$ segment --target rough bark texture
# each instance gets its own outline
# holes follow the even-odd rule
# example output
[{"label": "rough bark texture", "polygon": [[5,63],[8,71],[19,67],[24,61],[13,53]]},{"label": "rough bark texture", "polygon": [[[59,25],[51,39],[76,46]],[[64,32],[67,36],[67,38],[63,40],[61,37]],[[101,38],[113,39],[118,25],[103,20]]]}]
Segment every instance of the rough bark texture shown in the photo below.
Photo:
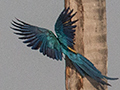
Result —
[{"label": "rough bark texture", "polygon": [[[65,0],[65,7],[71,6],[69,7],[72,9],[74,9],[74,11],[77,11],[77,15],[73,18],[73,20],[78,19],[80,20],[75,24],[77,24],[75,40],[75,50],[79,53],[83,55],[87,58],[101,71],[103,75],[106,75],[107,73],[107,50],[106,35],[107,31],[106,30],[106,5],[105,0]],[[66,56],[66,90],[107,90],[107,88],[106,86],[102,86],[92,79],[87,76],[87,77],[82,78],[78,73],[68,58]]]},{"label": "rough bark texture", "polygon": [[[75,33],[76,33],[76,37],[80,37],[79,38],[75,38],[75,49],[76,51],[82,53],[80,54],[84,55],[84,50],[83,37],[84,27],[83,29],[84,25],[84,24],[83,20],[84,22],[83,11],[84,11],[83,8],[82,1],[80,0],[76,2],[75,0],[66,0],[65,2],[65,6],[68,7],[69,5],[72,10],[73,8],[75,13],[77,10],[77,13],[75,17],[74,16],[73,20],[79,19],[80,20],[76,23],[77,25],[76,29],[77,29]],[[80,90],[83,86],[83,80],[79,73],[78,73],[72,64],[69,59],[66,59],[66,90]],[[80,48],[77,48],[78,47]]]}]

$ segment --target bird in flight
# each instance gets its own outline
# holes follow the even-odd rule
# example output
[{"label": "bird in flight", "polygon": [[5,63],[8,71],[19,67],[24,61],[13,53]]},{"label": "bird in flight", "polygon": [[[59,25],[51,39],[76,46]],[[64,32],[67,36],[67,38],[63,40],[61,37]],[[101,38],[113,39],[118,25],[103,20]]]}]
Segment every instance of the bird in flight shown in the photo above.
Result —
[{"label": "bird in flight", "polygon": [[78,20],[79,19],[72,21],[71,19],[76,15],[76,11],[75,13],[73,13],[73,9],[71,10],[70,11],[70,7],[68,7],[63,10],[59,16],[55,24],[55,29],[56,35],[51,31],[47,29],[39,27],[32,25],[31,25],[20,20],[16,18],[16,21],[12,21],[12,23],[13,27],[9,27],[14,30],[16,31],[14,33],[21,36],[21,37],[18,38],[24,40],[23,43],[27,43],[27,46],[34,50],[39,50],[41,54],[42,52],[44,56],[45,55],[53,59],[60,60],[62,60],[63,54],[67,56],[72,62],[72,63],[77,70],[83,78],[86,74],[87,75],[98,82],[104,85],[108,85],[111,86],[110,84],[104,81],[105,79],[112,80],[116,80],[119,78],[112,78],[102,75],[100,71],[86,58],[80,54],[76,52],[73,48],[74,42],[74,38],[76,25],[75,24]]}]

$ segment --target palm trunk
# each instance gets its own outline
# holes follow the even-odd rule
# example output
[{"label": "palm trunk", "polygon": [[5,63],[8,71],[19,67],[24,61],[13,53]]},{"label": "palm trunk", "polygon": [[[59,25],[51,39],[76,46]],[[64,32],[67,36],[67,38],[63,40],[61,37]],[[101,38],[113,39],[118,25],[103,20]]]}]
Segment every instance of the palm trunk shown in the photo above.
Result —
[{"label": "palm trunk", "polygon": [[[106,5],[105,0],[65,0],[65,7],[71,6],[69,7],[72,9],[74,9],[74,11],[77,11],[77,15],[73,18],[74,20],[79,19],[79,21],[75,24],[77,24],[76,31],[75,42],[75,46],[74,46],[76,51],[81,54],[88,58],[102,73],[104,75],[108,74],[107,73],[107,50],[106,35],[107,31],[106,30]],[[88,77],[82,78],[80,75],[76,70],[72,64],[69,59],[66,58],[66,90],[107,90],[107,86],[102,86],[92,79],[87,76]]]}]

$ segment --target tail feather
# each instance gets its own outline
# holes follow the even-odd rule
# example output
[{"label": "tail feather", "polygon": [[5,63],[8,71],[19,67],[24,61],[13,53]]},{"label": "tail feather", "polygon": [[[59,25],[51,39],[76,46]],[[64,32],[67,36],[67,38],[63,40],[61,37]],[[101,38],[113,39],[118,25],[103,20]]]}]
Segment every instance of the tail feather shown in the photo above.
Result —
[{"label": "tail feather", "polygon": [[70,59],[73,63],[73,64],[80,74],[84,77],[85,75],[86,74],[91,77],[91,78],[104,85],[107,85],[112,86],[110,84],[104,81],[104,79],[112,80],[116,80],[119,78],[113,78],[102,75],[102,73],[93,65],[95,64],[93,64],[86,58],[79,54],[71,53],[68,54]]},{"label": "tail feather", "polygon": [[89,66],[97,72],[101,74],[101,72],[97,69],[96,68],[95,66],[94,68],[94,64],[88,60],[88,59],[83,56],[79,54],[76,55],[85,62],[85,64],[89,65]]},{"label": "tail feather", "polygon": [[83,70],[75,63],[73,61],[73,64],[78,71],[81,75],[83,78],[85,75],[85,74]]},{"label": "tail feather", "polygon": [[116,80],[120,78],[113,78],[105,76],[103,77],[109,80]]},{"label": "tail feather", "polygon": [[[100,78],[96,76],[91,72],[88,72],[87,75],[88,75],[95,80],[100,83],[104,85],[112,86],[110,84],[104,81]],[[82,70],[77,64],[73,63],[73,64],[78,71],[81,75],[83,78],[85,76],[86,72],[83,71],[86,69]]]},{"label": "tail feather", "polygon": [[[78,54],[77,56],[79,57],[78,60],[79,61],[77,64],[82,68],[82,70],[86,71],[86,73],[90,76],[96,76],[100,78],[104,78],[104,77],[99,70],[95,68],[95,67],[92,63],[82,56],[83,55]],[[83,62],[81,63],[83,64],[79,63],[80,62]]]}]

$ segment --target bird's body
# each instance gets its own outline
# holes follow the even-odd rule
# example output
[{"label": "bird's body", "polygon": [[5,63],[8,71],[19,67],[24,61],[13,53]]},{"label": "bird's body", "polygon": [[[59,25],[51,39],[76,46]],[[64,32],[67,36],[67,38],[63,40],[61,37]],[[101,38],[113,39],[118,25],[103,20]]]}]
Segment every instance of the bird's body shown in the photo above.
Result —
[{"label": "bird's body", "polygon": [[67,55],[68,57],[72,62],[75,67],[82,76],[83,78],[86,75],[90,76],[92,78],[98,82],[104,85],[111,85],[109,84],[102,79],[106,79],[115,80],[119,78],[112,78],[102,75],[100,71],[86,58],[80,54],[76,52],[73,48],[74,42],[74,35],[76,25],[73,25],[74,23],[78,21],[79,20],[71,21],[71,18],[77,13],[72,14],[73,10],[71,10],[69,11],[70,8],[69,7],[66,9],[64,9],[58,18],[55,25],[55,31],[57,36],[55,36],[53,32],[47,29],[31,25],[24,22],[18,19],[17,20],[18,22],[13,21],[12,25],[17,28],[10,27],[14,30],[19,32],[15,32],[15,34],[23,36],[18,38],[21,39],[26,40],[22,42],[24,43],[28,43],[27,46],[30,47],[32,48],[30,49],[38,50],[38,48],[40,52],[44,54],[42,55],[46,55],[51,58],[58,60],[62,60],[63,54]]}]

